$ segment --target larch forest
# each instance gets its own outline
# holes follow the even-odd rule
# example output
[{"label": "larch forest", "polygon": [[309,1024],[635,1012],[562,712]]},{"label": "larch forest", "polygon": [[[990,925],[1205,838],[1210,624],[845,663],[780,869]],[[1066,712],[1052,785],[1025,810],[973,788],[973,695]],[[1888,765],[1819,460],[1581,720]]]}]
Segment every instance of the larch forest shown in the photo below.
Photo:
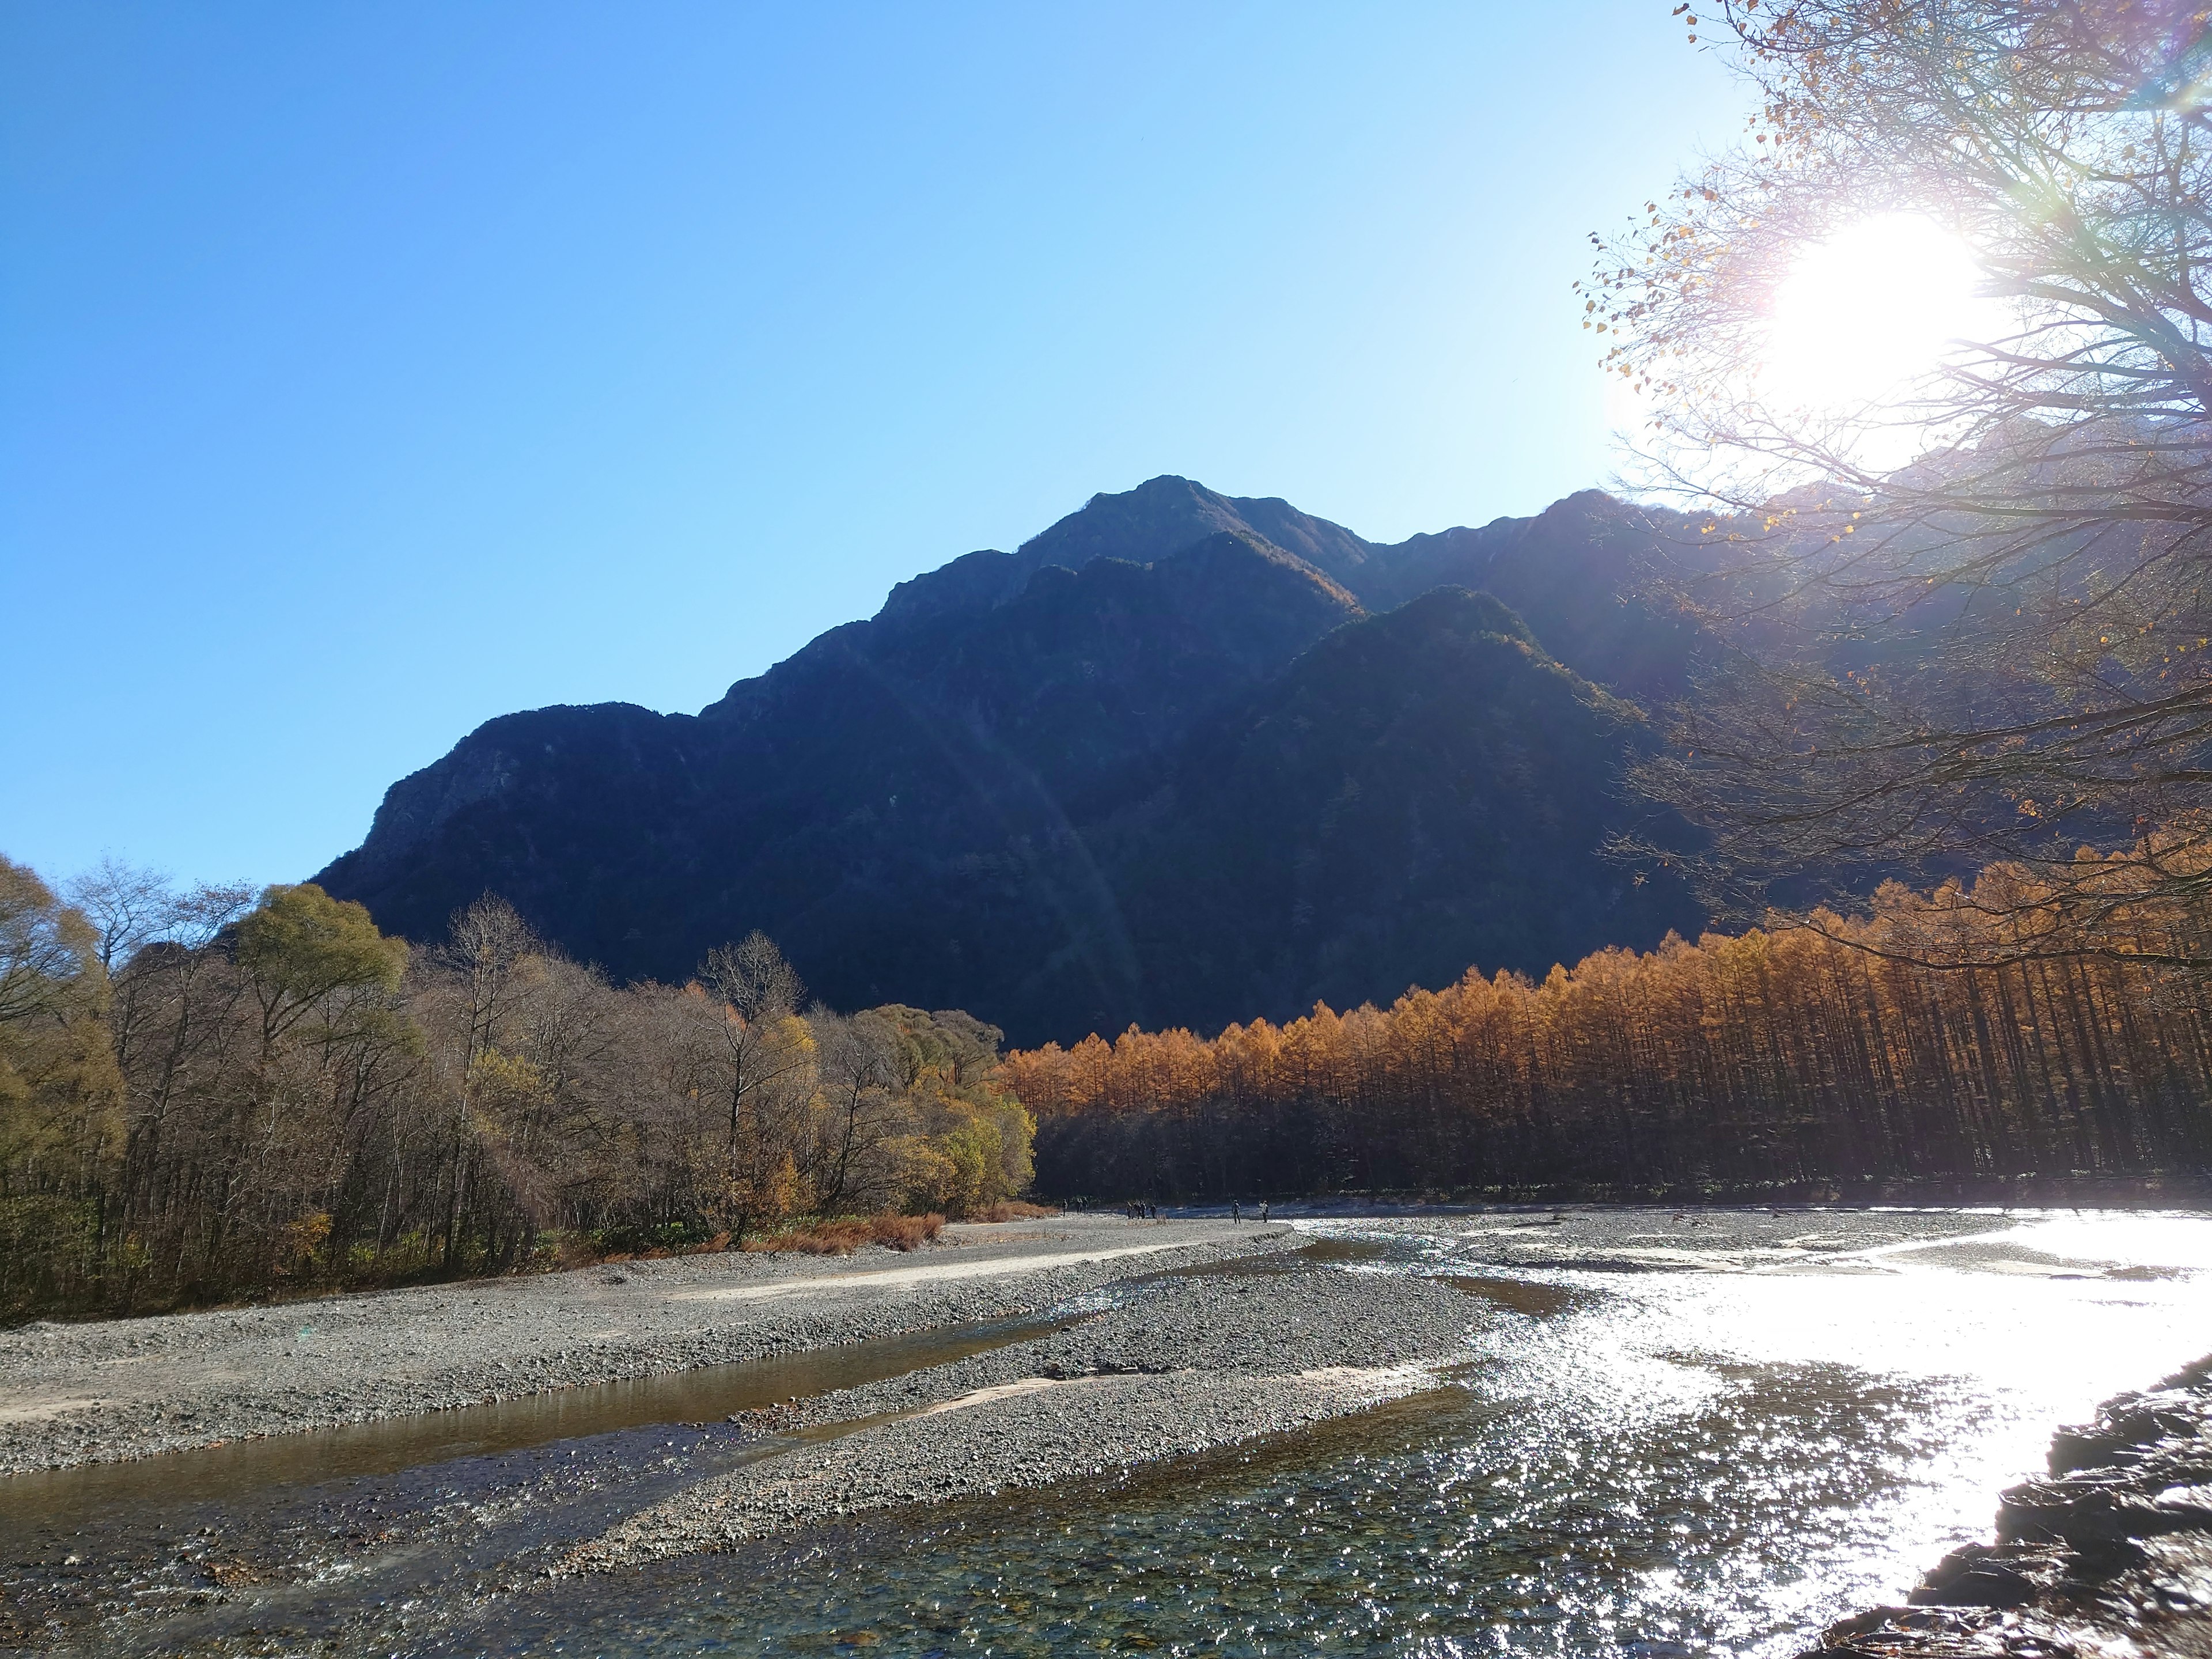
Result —
[{"label": "larch forest", "polygon": [[[1888,884],[1864,918],[1819,912],[1802,924],[1595,954],[1539,981],[1474,969],[1441,992],[1413,988],[1390,1006],[1231,1026],[1210,1041],[1179,1029],[1015,1053],[1004,1069],[1012,1089],[1037,1118],[1039,1183],[1050,1193],[1138,1190],[1207,1200],[1273,1192],[1604,1188],[1684,1194],[1792,1184],[2200,1170],[2212,1157],[2212,1033],[2201,994],[2207,911],[2164,891],[2130,902],[2136,866],[2082,854],[2082,874],[2060,891],[2013,867],[1924,895]],[[2094,939],[2060,938],[2064,908],[2103,869],[2113,888]]]}]

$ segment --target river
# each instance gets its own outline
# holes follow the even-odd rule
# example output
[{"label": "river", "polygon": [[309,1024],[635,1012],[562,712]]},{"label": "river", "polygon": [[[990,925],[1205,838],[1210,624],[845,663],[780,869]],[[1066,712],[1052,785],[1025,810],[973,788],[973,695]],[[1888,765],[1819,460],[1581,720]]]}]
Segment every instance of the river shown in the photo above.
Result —
[{"label": "river", "polygon": [[[1123,1477],[893,1516],[744,1551],[577,1580],[538,1581],[525,1563],[762,1449],[731,1427],[668,1425],[836,1381],[793,1370],[708,1377],[509,1410],[497,1421],[340,1432],[0,1484],[7,1640],[21,1651],[655,1655],[1065,1653],[1536,1655],[1585,1659],[1792,1655],[1832,1619],[1902,1593],[1953,1544],[1987,1534],[1997,1490],[2039,1467],[2051,1429],[2212,1349],[2212,1219],[2147,1213],[1929,1217],[1929,1237],[1854,1250],[1848,1214],[1787,1217],[1756,1247],[1680,1220],[1630,1249],[1547,1262],[1529,1218],[1472,1214],[1304,1220],[1316,1250],[1347,1273],[1441,1274],[1461,1284],[1482,1316],[1447,1386],[1291,1437]],[[1023,1334],[984,1328],[841,1355],[836,1377],[880,1375]]]}]

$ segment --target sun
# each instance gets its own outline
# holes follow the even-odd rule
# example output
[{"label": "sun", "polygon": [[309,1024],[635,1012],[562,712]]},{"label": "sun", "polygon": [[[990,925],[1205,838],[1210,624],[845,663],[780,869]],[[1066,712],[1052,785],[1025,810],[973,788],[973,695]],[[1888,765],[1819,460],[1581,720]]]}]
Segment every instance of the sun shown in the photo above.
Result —
[{"label": "sun", "polygon": [[1899,213],[1863,219],[1801,255],[1772,296],[1766,348],[1759,377],[1762,397],[1771,405],[1827,415],[1850,415],[1899,396],[1941,364],[1952,342],[1973,332],[1990,302],[1976,296],[1979,274],[1968,248],[1955,236],[1922,216]]}]

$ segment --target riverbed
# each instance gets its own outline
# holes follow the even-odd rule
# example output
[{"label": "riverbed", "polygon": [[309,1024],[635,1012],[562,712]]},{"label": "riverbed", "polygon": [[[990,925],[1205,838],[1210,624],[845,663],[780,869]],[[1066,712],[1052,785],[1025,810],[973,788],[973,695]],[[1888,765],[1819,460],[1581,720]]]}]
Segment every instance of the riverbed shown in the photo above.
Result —
[{"label": "riverbed", "polygon": [[1273,1236],[1091,1263],[1059,1294],[988,1293],[922,1328],[420,1416],[0,1482],[0,1638],[21,1651],[270,1653],[1310,1653],[1788,1656],[1836,1617],[1901,1595],[1951,1545],[1986,1535],[1998,1488],[2039,1467],[2052,1427],[2212,1349],[2212,1220],[2157,1214],[1583,1210],[1303,1218]]}]

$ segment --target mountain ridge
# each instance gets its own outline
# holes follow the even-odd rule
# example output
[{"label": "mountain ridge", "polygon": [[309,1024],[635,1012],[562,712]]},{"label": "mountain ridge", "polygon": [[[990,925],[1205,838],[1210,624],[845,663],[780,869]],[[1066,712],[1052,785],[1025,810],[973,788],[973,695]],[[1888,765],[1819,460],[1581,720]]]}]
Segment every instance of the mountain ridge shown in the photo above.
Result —
[{"label": "mountain ridge", "polygon": [[[440,760],[392,786],[364,841],[318,877],[394,931],[424,938],[481,890],[498,890],[551,938],[621,977],[683,977],[708,947],[761,926],[832,1002],[968,1007],[1024,1039],[1284,1010],[1291,996],[1389,997],[1466,945],[1450,972],[1510,939],[1508,966],[1534,972],[1606,943],[1656,943],[1654,929],[1698,921],[1679,890],[1623,923],[1636,938],[1606,938],[1588,897],[1628,879],[1602,860],[1600,844],[1631,815],[1613,780],[1644,737],[1595,699],[1664,687],[1676,659],[1662,629],[1590,574],[1637,536],[1638,511],[1590,491],[1537,516],[1382,546],[1274,498],[1233,498],[1170,476],[1092,501],[1008,554],[985,549],[896,586],[874,617],[834,628],[691,716],[615,703],[529,710],[485,722]],[[1418,902],[1455,921],[1425,932],[1338,907],[1340,933],[1399,944],[1335,953],[1291,937],[1309,923],[1256,910],[1247,924],[1178,884],[1235,843],[1260,890],[1327,840],[1298,803],[1333,799],[1352,775],[1449,821],[1421,834],[1476,834],[1502,798],[1531,816],[1565,811],[1571,848],[1509,842],[1545,866],[1528,874],[1571,924],[1492,927],[1439,890]],[[1411,754],[1336,728],[1311,688],[1344,652],[1307,659],[1345,629],[1415,641],[1455,676],[1456,722],[1430,723],[1426,744],[1490,773],[1448,799],[1430,790]],[[1277,824],[1242,823],[1237,800],[1194,781],[1193,756],[1206,745],[1245,756],[1275,696],[1295,696],[1334,737],[1269,772]],[[1360,672],[1328,680],[1342,707],[1410,708],[1422,690],[1371,651]],[[1147,920],[1182,910],[1249,937],[1196,955],[1237,965],[1218,987],[1198,983],[1182,931]],[[1570,643],[1559,653],[1501,597],[1448,600],[1381,628],[1411,600],[1487,581],[1516,591]],[[1452,630],[1516,641],[1528,667],[1485,679]],[[1333,869],[1376,907],[1412,902],[1336,848]],[[1509,758],[1550,750],[1575,757],[1579,781]],[[1419,860],[1401,817],[1382,811],[1396,859]],[[1481,702],[1512,684],[1522,731]],[[1541,665],[1591,693],[1537,695]],[[1494,738],[1489,760],[1468,761],[1461,728]]]}]

